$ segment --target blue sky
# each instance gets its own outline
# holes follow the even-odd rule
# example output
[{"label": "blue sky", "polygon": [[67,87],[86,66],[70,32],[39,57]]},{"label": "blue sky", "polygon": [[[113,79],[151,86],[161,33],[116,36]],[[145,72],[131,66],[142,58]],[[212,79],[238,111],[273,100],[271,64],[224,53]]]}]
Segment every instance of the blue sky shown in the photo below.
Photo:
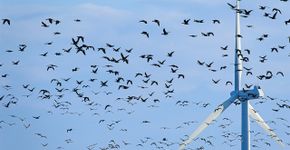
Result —
[{"label": "blue sky", "polygon": [[[8,77],[0,77],[0,98],[4,96],[0,103],[0,149],[8,150],[27,149],[33,150],[44,149],[92,149],[111,148],[118,146],[122,149],[178,149],[178,144],[188,135],[221,103],[228,98],[233,86],[224,84],[228,81],[233,81],[234,27],[234,13],[226,3],[234,3],[234,1],[217,0],[213,1],[205,0],[166,0],[86,1],[82,0],[60,1],[40,1],[0,0],[0,19],[9,18],[12,25],[0,24],[0,74]],[[251,55],[245,54],[251,61],[243,63],[245,67],[252,68],[253,75],[247,77],[244,70],[242,82],[243,88],[245,83],[261,85],[266,95],[276,99],[265,98],[250,102],[286,144],[285,149],[289,149],[290,123],[289,108],[279,108],[276,103],[290,105],[289,98],[290,72],[289,41],[290,25],[285,25],[284,21],[289,19],[289,2],[285,2],[269,0],[265,1],[257,0],[251,1],[245,0],[241,1],[241,8],[253,11],[248,18],[241,18],[242,30],[242,50],[251,49]],[[202,147],[212,150],[240,148],[240,106],[232,105],[187,148],[195,149]],[[282,149],[253,121],[251,124],[253,149]],[[94,46],[95,51],[88,49],[85,56],[77,52],[72,44],[72,39],[80,35],[84,37],[84,44]],[[122,62],[116,64],[105,60],[103,56],[119,58],[121,53],[129,56],[129,65]],[[272,8],[278,8],[283,12],[274,20],[263,16],[265,12],[273,15]],[[76,87],[86,96],[91,99],[88,103],[71,91]],[[256,76],[265,74],[270,70],[275,75],[269,80],[259,80]],[[51,98],[42,100],[39,92],[43,89],[50,91]],[[127,89],[118,90],[119,85],[126,85],[127,80],[132,80],[133,84]],[[128,96],[148,98],[146,102],[139,100],[126,101]],[[139,56],[144,55],[153,54],[153,60],[148,63]],[[62,21],[57,25],[48,24],[47,17]],[[213,61],[212,67],[208,68],[197,64],[198,60],[203,61],[207,64]],[[201,36],[201,32],[213,32],[215,36],[207,37]],[[151,65],[163,60],[167,60],[160,68]],[[58,66],[55,70],[46,71],[49,64],[54,64]],[[105,44],[113,44],[115,49],[120,47],[120,52],[115,52]],[[171,72],[171,64],[179,66],[176,74]],[[23,53],[18,51],[20,43],[27,45]],[[269,37],[260,42],[256,39],[267,33]],[[267,55],[266,63],[261,63],[259,56]],[[100,87],[100,81],[108,81],[108,87]],[[114,81],[120,76],[126,80],[118,84]],[[98,72],[93,74],[91,65],[97,65]],[[151,75],[147,85],[143,80],[149,79],[144,76],[145,72]],[[121,74],[116,76],[107,72],[109,70],[117,71]],[[58,79],[63,85],[59,87],[51,79]],[[167,88],[163,86],[169,82],[173,78],[172,87]],[[161,35],[163,27],[170,33],[166,36]],[[191,19],[189,25],[181,24],[184,19]],[[149,39],[140,33],[144,30],[150,34]],[[202,137],[212,142],[214,146],[204,143]],[[154,18],[160,20],[160,27],[153,23]],[[221,24],[212,24],[213,19],[221,20]],[[41,21],[51,26],[47,28],[41,27]],[[17,101],[6,109],[5,105],[11,101]],[[96,50],[102,47],[106,49],[106,54]],[[169,90],[175,91],[167,97],[164,93]],[[65,53],[62,49],[68,49],[72,47],[71,53]],[[278,53],[270,52],[273,47],[278,48]],[[192,21],[196,19],[205,21],[201,24]],[[260,10],[259,5],[267,6],[266,10]],[[284,72],[284,77],[275,74],[280,71]],[[143,74],[143,77],[134,77],[138,72]],[[68,90],[58,93],[55,88]],[[229,49],[225,51],[220,48],[227,45]],[[13,65],[12,61],[20,61],[19,65]],[[149,85],[153,81],[157,81],[159,85]],[[139,23],[143,19],[148,21],[148,24]],[[217,84],[212,83],[212,79],[221,81]],[[174,50],[172,58],[166,55]],[[134,48],[131,53],[127,53],[126,49]],[[54,108],[57,103],[64,104],[60,107]],[[228,133],[230,137],[226,138],[221,135]],[[48,52],[46,58],[39,55]],[[183,74],[185,78],[178,78],[178,74]],[[82,84],[78,86],[76,82],[84,80]],[[48,137],[42,139],[37,133]],[[219,68],[223,66],[228,66],[223,71]],[[71,70],[75,68],[80,68],[75,73]],[[191,33],[198,36],[194,38],[190,37]],[[59,94],[63,94],[63,98],[57,98]],[[188,104],[181,106],[180,101]],[[35,88],[32,93],[27,90]],[[265,142],[270,143],[271,147],[267,146]],[[74,22],[78,18],[82,22]],[[88,79],[96,79],[93,83]],[[28,89],[22,87],[29,84]],[[104,67],[110,64],[114,67]],[[65,78],[71,78],[67,83]],[[6,89],[6,84],[12,88]],[[60,35],[53,34],[60,31]],[[277,47],[285,45],[283,49]],[[55,53],[62,53],[57,57]],[[228,53],[228,57],[221,56]],[[253,25],[252,29],[246,26]],[[213,72],[208,69],[218,70]],[[51,45],[44,44],[51,42]],[[32,118],[39,116],[39,119]]]}]

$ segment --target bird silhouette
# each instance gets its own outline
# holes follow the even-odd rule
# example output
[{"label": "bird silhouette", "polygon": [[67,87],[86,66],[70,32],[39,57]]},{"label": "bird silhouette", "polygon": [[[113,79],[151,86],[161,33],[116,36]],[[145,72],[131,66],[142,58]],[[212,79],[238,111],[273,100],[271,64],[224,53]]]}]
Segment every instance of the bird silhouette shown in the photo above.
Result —
[{"label": "bird silhouette", "polygon": [[221,79],[216,80],[212,79],[212,80],[214,84],[218,84],[220,80]]},{"label": "bird silhouette", "polygon": [[42,26],[41,24],[42,27],[47,27],[45,28],[49,27],[46,23],[42,22],[41,21]]},{"label": "bird silhouette", "polygon": [[139,22],[146,24],[147,24],[147,21],[145,20],[140,20]]},{"label": "bird silhouette", "polygon": [[10,20],[6,18],[4,19],[2,19],[2,24],[4,25],[5,24],[10,25]]},{"label": "bird silhouette", "polygon": [[167,32],[165,28],[163,28],[162,33],[162,35],[168,35],[169,34],[168,30]]},{"label": "bird silhouette", "polygon": [[212,24],[220,24],[221,23],[220,20],[216,19],[215,19],[211,21],[214,23]]},{"label": "bird silhouette", "polygon": [[189,25],[189,21],[192,19],[184,19],[182,23],[182,24],[187,25]]},{"label": "bird silhouette", "polygon": [[145,35],[148,39],[149,37],[149,33],[145,31],[142,31],[141,34]]},{"label": "bird silhouette", "polygon": [[160,21],[158,19],[154,19],[152,22],[156,23],[159,27],[160,25]]}]

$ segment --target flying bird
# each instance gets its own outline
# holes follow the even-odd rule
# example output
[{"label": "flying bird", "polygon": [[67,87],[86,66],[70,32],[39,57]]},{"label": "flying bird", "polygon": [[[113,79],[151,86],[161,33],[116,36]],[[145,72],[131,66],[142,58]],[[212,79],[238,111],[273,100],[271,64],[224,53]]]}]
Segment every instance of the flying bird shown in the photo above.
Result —
[{"label": "flying bird", "polygon": [[220,20],[215,19],[211,21],[214,23],[212,24],[217,24],[215,23],[220,24],[221,23]]},{"label": "flying bird", "polygon": [[156,23],[159,27],[160,25],[160,21],[156,19],[155,18],[152,22]]},{"label": "flying bird", "polygon": [[141,34],[145,35],[148,39],[149,37],[149,33],[145,31],[142,31]]},{"label": "flying bird", "polygon": [[163,28],[162,33],[162,35],[168,35],[169,34],[168,30],[167,32],[165,28]]},{"label": "flying bird", "polygon": [[184,19],[182,23],[182,24],[187,25],[189,25],[189,21],[192,19]]},{"label": "flying bird", "polygon": [[145,20],[140,20],[139,22],[146,24],[147,24],[147,21]]},{"label": "flying bird", "polygon": [[10,25],[10,20],[6,18],[4,19],[2,19],[2,23],[3,25],[6,24]]},{"label": "flying bird", "polygon": [[49,27],[46,23],[42,22],[41,23],[42,25],[40,26],[45,27]]}]

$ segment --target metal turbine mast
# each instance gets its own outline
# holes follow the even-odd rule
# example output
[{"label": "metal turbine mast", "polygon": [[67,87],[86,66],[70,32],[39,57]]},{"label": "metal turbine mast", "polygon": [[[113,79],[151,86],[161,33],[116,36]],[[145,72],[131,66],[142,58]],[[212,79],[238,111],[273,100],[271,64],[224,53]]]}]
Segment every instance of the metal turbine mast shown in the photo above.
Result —
[{"label": "metal turbine mast", "polygon": [[249,116],[253,118],[268,134],[275,141],[282,146],[284,146],[281,140],[266,123],[258,113],[254,109],[248,101],[251,100],[260,98],[264,96],[262,89],[258,86],[254,86],[254,88],[250,90],[240,90],[240,86],[243,68],[242,65],[241,37],[240,30],[240,15],[241,11],[239,6],[240,0],[236,0],[236,8],[235,6],[236,14],[236,26],[235,43],[235,47],[234,80],[235,78],[234,86],[234,90],[230,94],[230,98],[225,101],[216,108],[200,125],[189,137],[187,140],[183,141],[180,145],[179,150],[184,150],[186,146],[200,134],[204,130],[232,104],[235,100],[239,100],[241,103],[241,131],[242,135],[241,140],[241,150],[250,150],[250,137],[249,133],[250,129],[249,122]]}]

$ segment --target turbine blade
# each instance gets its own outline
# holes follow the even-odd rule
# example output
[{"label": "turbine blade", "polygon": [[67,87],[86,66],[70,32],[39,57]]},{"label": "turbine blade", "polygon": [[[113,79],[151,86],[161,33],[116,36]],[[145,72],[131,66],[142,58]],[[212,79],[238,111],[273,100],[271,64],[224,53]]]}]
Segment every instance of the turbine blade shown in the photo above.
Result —
[{"label": "turbine blade", "polygon": [[184,149],[186,146],[188,144],[195,138],[204,130],[218,117],[220,116],[223,111],[224,111],[236,100],[237,96],[235,95],[234,95],[227,100],[218,106],[214,111],[214,112],[209,115],[194,132],[190,135],[188,139],[184,141],[180,144],[179,150],[184,150]]},{"label": "turbine blade", "polygon": [[254,108],[249,104],[249,109],[250,115],[264,130],[270,135],[272,139],[276,141],[277,143],[283,147],[284,145],[282,141],[275,133],[266,123],[263,119],[258,113],[259,112],[256,112]]}]

